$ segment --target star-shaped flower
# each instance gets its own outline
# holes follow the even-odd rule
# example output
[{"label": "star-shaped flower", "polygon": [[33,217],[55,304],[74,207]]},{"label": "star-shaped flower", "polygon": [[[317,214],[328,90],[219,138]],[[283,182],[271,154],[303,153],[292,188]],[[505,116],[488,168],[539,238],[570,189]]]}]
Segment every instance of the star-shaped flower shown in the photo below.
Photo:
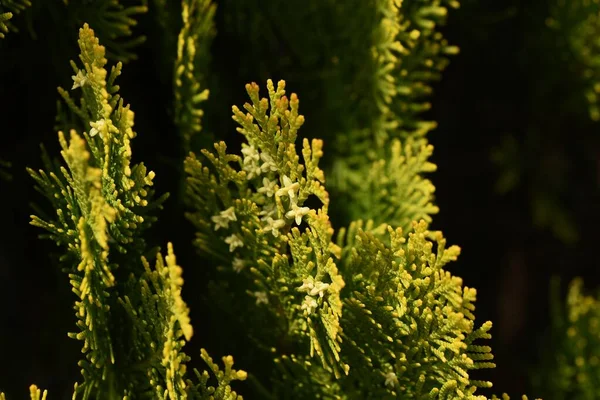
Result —
[{"label": "star-shaped flower", "polygon": [[236,258],[233,259],[232,265],[233,269],[236,273],[240,273],[245,267],[245,263],[244,260],[240,259],[236,257]]},{"label": "star-shaped flower", "polygon": [[234,207],[229,207],[227,210],[221,211],[219,215],[212,216],[211,219],[215,224],[215,231],[221,228],[228,228],[230,221],[236,221],[237,219],[235,212]]},{"label": "star-shaped flower", "polygon": [[266,292],[263,291],[259,292],[257,291],[253,293],[256,299],[256,303],[257,305],[262,303],[267,304],[269,303],[268,297]]},{"label": "star-shaped flower", "polygon": [[309,275],[309,277],[303,280],[303,284],[297,288],[298,291],[307,293],[311,296],[318,296],[322,298],[330,285],[326,283],[319,281],[315,281],[313,277]]},{"label": "star-shaped flower", "polygon": [[286,194],[289,196],[291,202],[294,202],[295,198],[295,193],[299,190],[299,186],[300,186],[298,182],[292,182],[290,178],[286,175],[283,175],[282,179],[283,181],[283,187],[277,190],[276,195],[277,196],[279,197]]},{"label": "star-shaped flower", "polygon": [[278,237],[280,233],[279,229],[285,226],[286,222],[284,220],[280,219],[274,219],[270,216],[266,218],[267,225],[262,230],[266,232],[271,231],[274,237]]},{"label": "star-shaped flower", "polygon": [[232,252],[238,247],[243,247],[243,242],[239,236],[235,234],[233,234],[225,238],[225,243],[229,244],[229,251]]},{"label": "star-shaped flower", "polygon": [[244,144],[242,144],[242,149],[241,151],[244,156],[243,159],[243,163],[245,164],[254,163],[259,161],[260,157],[257,151],[254,147],[255,146],[251,146]]},{"label": "star-shaped flower", "polygon": [[75,76],[74,74],[71,78],[73,79],[74,83],[71,90],[73,90],[79,87],[83,87],[86,83],[87,81],[87,77],[83,71],[79,70]]},{"label": "star-shaped flower", "polygon": [[270,217],[276,216],[277,212],[277,211],[276,207],[274,203],[271,203],[264,206],[262,211],[259,212],[262,221],[265,221]]},{"label": "star-shaped flower", "polygon": [[89,131],[89,136],[93,137],[97,134],[99,134],[101,138],[104,138],[108,133],[108,125],[105,119],[101,119],[99,120],[94,122],[90,122],[90,126],[93,128]]},{"label": "star-shaped flower", "polygon": [[273,172],[277,171],[277,167],[275,163],[273,158],[268,154],[264,152],[260,154],[260,157],[263,162],[261,166],[262,172],[266,173],[270,171]]},{"label": "star-shaped flower", "polygon": [[397,376],[394,372],[390,371],[385,376],[385,385],[389,387],[393,387],[399,383]]},{"label": "star-shaped flower", "polygon": [[260,193],[264,193],[267,197],[272,197],[275,193],[276,181],[272,181],[270,180],[266,177],[264,177],[263,180],[263,186],[257,190],[259,194]]},{"label": "star-shaped flower", "polygon": [[297,225],[300,225],[302,221],[302,217],[310,212],[310,209],[307,207],[298,207],[296,203],[292,203],[292,209],[288,211],[285,215],[287,218],[294,219]]}]

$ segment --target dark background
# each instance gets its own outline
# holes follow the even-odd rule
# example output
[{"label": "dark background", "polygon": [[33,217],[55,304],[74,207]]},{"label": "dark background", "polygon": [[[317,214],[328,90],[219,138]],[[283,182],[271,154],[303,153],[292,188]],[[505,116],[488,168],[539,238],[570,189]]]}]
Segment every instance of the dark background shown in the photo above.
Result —
[{"label": "dark background", "polygon": [[[449,269],[478,291],[477,319],[494,321],[492,346],[498,368],[480,373],[476,377],[494,382],[494,393],[531,394],[528,378],[539,357],[541,349],[549,324],[549,284],[551,276],[560,276],[563,289],[573,276],[583,276],[589,290],[598,287],[597,242],[600,146],[598,124],[589,120],[582,82],[569,59],[562,58],[558,38],[547,32],[544,22],[551,8],[543,1],[465,1],[461,10],[452,11],[444,32],[450,42],[462,48],[434,88],[433,109],[426,115],[440,124],[429,136],[436,149],[433,158],[439,170],[431,175],[441,212],[434,219],[433,228],[442,230],[450,243],[461,245],[463,254]],[[66,275],[60,272],[53,261],[56,248],[52,242],[38,240],[39,229],[29,226],[30,202],[43,203],[24,167],[41,168],[39,144],[44,143],[52,155],[59,155],[54,125],[58,85],[70,88],[72,75],[67,60],[76,58],[76,25],[70,30],[55,22],[61,17],[38,15],[32,20],[36,37],[32,37],[23,21],[20,34],[10,33],[0,44],[0,158],[11,161],[13,180],[0,182],[0,387],[13,399],[24,397],[31,382],[49,390],[52,398],[70,398],[73,382],[78,379],[79,343],[66,337],[66,332],[74,330],[73,299]],[[137,137],[133,143],[134,160],[142,160],[156,172],[157,191],[173,193],[150,236],[160,245],[172,240],[185,276],[184,297],[191,307],[196,336],[187,349],[196,361],[199,347],[207,345],[216,359],[227,345],[215,343],[218,322],[201,315],[206,299],[200,301],[203,276],[189,242],[194,233],[184,218],[177,194],[180,156],[180,145],[167,112],[171,101],[169,82],[160,71],[154,45],[160,34],[155,34],[136,51],[140,58],[126,65],[120,81],[121,93],[135,112]],[[231,78],[230,87],[222,91],[209,107],[220,108],[225,120],[208,122],[221,139],[238,140],[228,116],[231,105],[245,102],[242,83],[252,80],[263,82],[266,77],[240,74],[236,39],[226,34],[222,12],[229,2],[222,1],[217,16],[217,37],[213,46],[212,68]],[[549,227],[535,222],[536,199],[551,198],[577,232],[577,240],[566,240]],[[508,168],[514,168],[515,183],[507,194],[498,192],[497,183],[507,167],[494,164],[492,154],[511,136],[518,150]],[[150,16],[140,16],[140,33],[156,29]],[[303,88],[290,86],[301,98]],[[301,112],[310,120],[309,105]]]}]

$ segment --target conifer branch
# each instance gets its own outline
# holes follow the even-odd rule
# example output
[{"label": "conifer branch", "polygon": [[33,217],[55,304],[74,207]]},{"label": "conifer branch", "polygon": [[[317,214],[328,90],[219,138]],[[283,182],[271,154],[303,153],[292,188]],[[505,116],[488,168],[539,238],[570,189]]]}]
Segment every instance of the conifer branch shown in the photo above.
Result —
[{"label": "conifer branch", "polygon": [[182,0],[182,13],[183,25],[177,40],[177,56],[174,68],[174,95],[175,101],[174,108],[175,112],[174,119],[183,141],[183,148],[186,154],[190,153],[192,137],[202,130],[201,120],[204,113],[199,104],[207,100],[209,93],[206,82],[206,75],[210,57],[210,46],[215,34],[215,30],[213,21],[216,7],[210,0]]},{"label": "conifer branch", "polygon": [[434,398],[486,399],[474,394],[478,387],[492,387],[490,382],[470,380],[469,370],[494,367],[490,347],[472,344],[477,339],[489,339],[490,321],[475,330],[473,313],[476,291],[462,286],[462,280],[445,271],[444,266],[457,258],[460,250],[457,246],[446,247],[446,242],[440,232],[428,232],[426,222],[415,223],[407,241],[400,228],[394,229],[388,226],[389,245],[370,232],[370,226],[359,222],[353,224],[348,231],[342,230],[339,235],[343,249],[341,270],[348,285],[342,295],[344,304],[342,320],[343,334],[342,356],[352,367],[342,386],[355,388],[357,398],[420,398],[425,395]]},{"label": "conifer branch", "polygon": [[[433,148],[427,143],[426,134],[437,125],[421,118],[422,113],[430,108],[431,83],[437,80],[448,62],[446,55],[457,53],[457,47],[449,46],[436,27],[444,22],[447,12],[446,6],[458,7],[458,1],[443,2],[439,0],[419,2],[383,0],[378,2],[375,13],[378,23],[374,28],[369,38],[373,51],[364,68],[370,75],[368,81],[371,85],[363,102],[375,105],[366,107],[361,120],[357,122],[357,126],[338,139],[338,155],[334,161],[332,172],[334,187],[348,198],[350,219],[373,219],[380,223],[386,222],[395,227],[403,227],[406,233],[411,223],[420,219],[431,220],[430,215],[439,211],[433,204],[434,185],[422,176],[436,169],[428,160]],[[364,190],[364,182],[375,182],[373,190]]]},{"label": "conifer branch", "polygon": [[[189,358],[180,350],[192,334],[187,307],[181,297],[181,272],[170,244],[165,259],[159,254],[153,271],[143,254],[157,254],[148,249],[143,239],[143,232],[156,218],[151,211],[160,206],[165,197],[154,200],[151,188],[154,175],[141,164],[131,165],[131,141],[136,135],[133,129],[133,113],[119,95],[115,80],[121,70],[121,62],[107,73],[104,49],[87,24],[79,31],[81,69],[74,63],[73,90],[80,89],[81,96],[78,105],[66,90],[58,89],[61,96],[88,130],[81,136],[72,129],[68,139],[59,131],[59,137],[65,166],[59,166],[44,156],[46,171],[28,171],[36,182],[38,190],[48,198],[56,212],[54,220],[32,216],[32,224],[49,231],[49,237],[67,251],[61,260],[69,276],[73,291],[79,298],[75,305],[80,332],[68,335],[82,341],[85,358],[80,363],[84,382],[75,385],[74,398],[130,398],[141,396],[172,400],[186,398],[194,385],[186,376],[186,363]],[[243,379],[246,375],[241,371],[232,376],[220,377],[220,389],[230,393],[228,383],[234,379]]]},{"label": "conifer branch", "polygon": [[247,377],[247,372],[233,369],[233,358],[230,356],[223,357],[223,363],[226,370],[221,370],[208,354],[205,349],[201,349],[201,357],[208,366],[212,374],[217,379],[217,386],[211,386],[207,383],[210,377],[209,371],[204,371],[201,375],[196,369],[195,372],[200,384],[190,387],[190,398],[200,400],[243,400],[242,396],[238,395],[235,391],[231,390],[230,383],[236,380],[244,381]]},{"label": "conifer branch", "polygon": [[[246,115],[234,106],[234,118],[247,141],[242,146],[242,156],[228,154],[224,143],[215,144],[216,153],[204,151],[205,164],[192,154],[186,161],[188,180],[188,201],[194,212],[187,215],[198,229],[196,243],[202,251],[220,262],[233,285],[239,273],[248,294],[256,298],[256,307],[244,306],[243,316],[268,321],[270,334],[253,332],[267,349],[283,341],[279,335],[288,334],[287,340],[302,343],[305,336],[310,338],[310,355],[275,347],[273,354],[285,354],[276,358],[278,377],[274,379],[273,397],[290,394],[276,382],[296,381],[300,388],[292,398],[340,398],[345,395],[355,398],[418,398],[422,397],[484,399],[475,394],[477,387],[491,387],[490,382],[469,379],[469,370],[493,368],[491,348],[474,343],[481,339],[489,339],[490,321],[478,328],[474,327],[475,289],[463,288],[462,280],[445,271],[444,266],[458,257],[459,247],[448,247],[440,232],[428,232],[426,221],[412,222],[413,232],[406,241],[401,229],[382,224],[356,222],[338,235],[338,246],[331,244],[332,230],[327,219],[329,197],[323,186],[324,176],[317,163],[322,154],[320,141],[304,142],[304,165],[300,163],[293,144],[303,119],[297,112],[298,97],[285,98],[283,81],[276,88],[268,80],[269,100],[259,98],[256,84],[246,85],[252,104],[245,104]],[[310,195],[316,195],[323,205],[316,211],[307,209],[297,215]],[[421,159],[406,164],[425,165],[428,154],[425,150]],[[339,273],[333,259],[341,259]],[[321,359],[320,365],[312,362],[314,355]],[[307,222],[304,231],[294,226]],[[304,301],[297,296],[297,292],[305,294]],[[392,151],[399,153],[398,142]],[[379,239],[387,233],[388,240]]]},{"label": "conifer branch", "polygon": [[547,27],[558,34],[559,49],[563,52],[564,57],[570,65],[569,71],[583,83],[584,95],[589,107],[590,118],[595,121],[600,120],[600,57],[600,46],[596,39],[600,30],[600,4],[595,1],[576,0],[570,1],[556,0],[551,7],[551,13],[546,22]]},{"label": "conifer branch", "polygon": [[[47,398],[47,392],[45,389],[43,392],[39,389],[38,389],[36,385],[31,385],[30,388],[30,399],[33,400],[46,400]],[[5,393],[0,392],[0,400],[7,400],[4,394]]]},{"label": "conifer branch", "polygon": [[[298,97],[293,93],[289,100],[285,95],[285,83],[281,80],[275,88],[271,80],[267,83],[269,98],[259,98],[258,87],[255,83],[245,86],[252,103],[244,104],[245,114],[234,105],[233,118],[240,126],[237,130],[243,134],[247,142],[242,145],[242,156],[228,154],[224,142],[215,144],[215,153],[203,151],[204,163],[193,154],[184,162],[188,176],[188,202],[195,212],[187,214],[198,230],[196,242],[200,249],[225,265],[227,270],[238,272],[246,279],[250,287],[247,291],[255,300],[255,306],[242,312],[250,318],[266,318],[275,322],[268,332],[255,333],[268,348],[273,345],[265,338],[274,335],[277,341],[302,343],[292,352],[317,357],[323,366],[338,375],[348,369],[339,360],[339,320],[341,312],[339,293],[344,285],[332,257],[337,248],[331,243],[332,229],[327,216],[329,197],[323,186],[324,176],[318,166],[322,144],[320,140],[303,140],[302,163],[295,147],[297,132],[305,118],[298,114]],[[320,206],[313,210],[305,204],[311,195],[320,201]]]},{"label": "conifer branch", "polygon": [[[559,399],[575,399],[580,400],[597,398],[600,393],[600,375],[598,365],[600,361],[600,301],[597,296],[585,295],[582,278],[575,278],[569,285],[566,301],[561,300],[559,282],[556,278],[552,280],[551,293],[551,311],[552,323],[549,338],[541,347],[542,361],[534,375],[533,383],[536,389],[545,397]],[[548,347],[554,350],[548,353]]]},{"label": "conifer branch", "polygon": [[69,7],[69,11],[79,23],[86,23],[93,27],[97,34],[102,40],[107,49],[106,56],[112,60],[118,60],[125,63],[137,58],[136,54],[130,50],[142,43],[147,39],[142,35],[136,37],[132,37],[133,29],[137,24],[137,20],[133,17],[148,11],[147,0],[135,0],[134,4],[124,6],[120,0],[97,0],[82,2],[65,0]]},{"label": "conifer branch", "polygon": [[6,33],[10,31],[18,32],[17,28],[10,22],[10,21],[14,14],[18,14],[26,9],[26,8],[31,6],[31,0],[0,0],[0,38],[4,38]]}]

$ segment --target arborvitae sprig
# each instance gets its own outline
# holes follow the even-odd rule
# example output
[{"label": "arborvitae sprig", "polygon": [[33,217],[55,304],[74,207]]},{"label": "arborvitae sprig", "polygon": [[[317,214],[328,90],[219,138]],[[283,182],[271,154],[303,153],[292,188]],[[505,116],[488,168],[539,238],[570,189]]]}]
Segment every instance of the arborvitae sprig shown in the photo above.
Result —
[{"label": "arborvitae sprig", "polygon": [[[157,219],[150,212],[166,199],[166,194],[157,200],[153,200],[152,181],[155,173],[147,171],[143,163],[131,165],[131,140],[137,135],[133,130],[134,114],[118,94],[119,86],[114,84],[121,71],[121,62],[111,68],[110,75],[106,69],[105,47],[100,45],[92,30],[86,24],[80,31],[79,44],[81,51],[80,59],[84,67],[80,69],[75,62],[71,62],[74,73],[72,90],[80,90],[79,106],[65,89],[59,88],[59,92],[72,112],[79,118],[78,124],[84,131],[83,136],[91,154],[90,165],[101,170],[100,177],[102,192],[107,204],[115,209],[118,217],[109,228],[110,235],[115,240],[111,247],[123,253],[127,252],[131,256],[139,257],[146,251],[142,233]],[[46,191],[46,198],[54,197],[56,183],[52,183]],[[34,173],[34,178],[37,174],[43,181],[56,182],[58,178]],[[136,255],[131,253],[133,248],[137,249]],[[55,208],[59,209],[63,208],[60,204]],[[62,171],[58,176],[65,175]],[[47,169],[53,169],[47,164]],[[64,214],[68,215],[65,209]]]},{"label": "arborvitae sprig", "polygon": [[[583,400],[597,399],[600,395],[600,302],[597,296],[584,295],[583,281],[577,277],[570,283],[566,300],[566,304],[562,304],[559,288],[559,283],[556,278],[552,283],[552,296],[551,300],[552,324],[549,341],[541,348],[542,360],[533,380],[536,389],[544,396],[558,400],[566,399]],[[554,349],[549,353],[547,349]]]},{"label": "arborvitae sprig", "polygon": [[[30,399],[33,400],[46,400],[47,398],[47,392],[45,389],[43,392],[39,389],[38,389],[36,385],[31,385],[30,388]],[[4,394],[0,392],[0,400],[7,400]]]},{"label": "arborvitae sprig", "polygon": [[423,178],[421,174],[436,171],[436,165],[428,161],[433,151],[433,146],[424,142],[419,146],[414,145],[414,139],[408,139],[403,146],[399,140],[395,139],[384,153],[384,158],[374,161],[367,171],[366,166],[357,171],[349,170],[345,173],[351,188],[361,188],[361,200],[349,202],[346,208],[352,218],[370,217],[373,222],[373,228],[377,228],[384,224],[402,228],[404,233],[410,231],[413,221],[424,220],[431,223],[431,215],[436,214],[439,210],[437,206],[433,204],[433,195],[435,188],[430,179]]},{"label": "arborvitae sprig", "polygon": [[183,26],[179,34],[177,42],[177,56],[174,68],[174,88],[175,100],[174,109],[175,113],[174,119],[183,141],[183,148],[186,155],[191,149],[192,136],[202,131],[201,121],[204,111],[198,106],[208,98],[209,92],[206,88],[206,79],[205,75],[210,58],[210,45],[215,34],[215,30],[213,21],[216,7],[210,0],[182,0],[182,9]]},{"label": "arborvitae sprig", "polygon": [[[133,113],[118,95],[114,80],[120,72],[121,63],[114,67],[107,79],[105,50],[86,24],[80,31],[79,41],[83,70],[72,63],[75,72],[73,89],[82,89],[79,107],[64,89],[58,90],[87,131],[81,136],[73,129],[68,140],[59,132],[65,166],[57,166],[46,157],[45,164],[49,172],[28,170],[37,183],[37,189],[49,199],[56,211],[56,218],[32,217],[32,224],[46,229],[53,240],[67,250],[61,261],[70,278],[73,291],[79,298],[75,305],[80,332],[69,335],[82,341],[85,358],[80,363],[84,382],[75,385],[74,398],[131,398],[148,396],[161,399],[179,399],[193,397],[193,383],[185,377],[187,356],[180,350],[192,334],[187,308],[181,297],[181,268],[177,266],[171,245],[164,260],[159,253],[155,269],[151,270],[143,254],[157,254],[147,248],[142,236],[144,230],[157,218],[149,212],[165,199],[152,200],[152,172],[147,173],[142,163],[131,166],[131,141],[135,136],[133,129]],[[228,384],[233,379],[244,379],[244,372],[218,377],[220,387],[230,391]],[[205,380],[198,385],[208,391]]]},{"label": "arborvitae sprig", "polygon": [[[263,346],[277,348],[276,343],[288,343],[275,354],[291,352],[302,357],[307,353],[320,359],[322,365],[337,375],[348,369],[339,362],[339,344],[341,304],[338,294],[344,283],[337,271],[332,255],[338,249],[331,243],[332,229],[327,216],[329,197],[323,186],[324,176],[318,166],[322,144],[320,140],[303,140],[302,163],[295,147],[296,133],[305,120],[298,112],[298,97],[293,93],[289,100],[285,95],[285,83],[280,81],[277,88],[268,80],[269,99],[259,98],[258,87],[255,83],[247,85],[246,89],[252,102],[244,105],[247,114],[233,106],[234,119],[247,142],[242,145],[242,156],[227,154],[224,142],[215,144],[216,154],[203,150],[206,165],[192,154],[184,163],[188,176],[188,201],[195,211],[187,216],[198,228],[196,243],[202,251],[213,256],[226,270],[238,272],[247,282],[247,293],[254,298],[255,307],[244,301],[243,315],[250,321],[262,320],[273,321],[273,325],[256,327],[257,331],[252,333]],[[310,209],[306,203],[312,197],[321,204]]]},{"label": "arborvitae sprig", "polygon": [[[148,372],[152,386],[148,390],[155,398],[166,399],[176,399],[184,396],[186,389],[185,375],[186,371],[185,363],[190,359],[181,350],[186,341],[191,339],[193,331],[188,314],[189,310],[181,298],[181,289],[183,282],[181,275],[181,268],[176,263],[172,245],[168,244],[168,253],[164,260],[162,256],[158,254],[155,268],[152,270],[146,259],[142,258],[145,273],[140,277],[131,274],[127,294],[119,299],[132,321],[132,336],[135,347],[127,349],[129,358],[134,360]],[[139,393],[142,387],[135,388]]]},{"label": "arborvitae sprig", "polygon": [[[440,232],[428,232],[426,222],[415,223],[407,242],[401,228],[357,222],[338,236],[344,252],[330,242],[332,231],[326,217],[329,200],[323,185],[324,177],[316,162],[321,155],[320,141],[313,141],[312,149],[304,139],[304,165],[300,164],[293,145],[297,130],[304,120],[297,113],[297,97],[293,95],[288,103],[282,81],[276,90],[269,80],[270,113],[268,100],[259,98],[256,84],[246,86],[253,104],[244,105],[247,115],[234,106],[234,119],[242,126],[238,129],[249,142],[242,145],[243,157],[227,154],[225,143],[215,144],[216,153],[202,152],[209,163],[205,165],[193,155],[186,160],[189,203],[196,211],[188,216],[198,229],[196,244],[221,264],[221,269],[229,272],[229,289],[248,285],[247,293],[256,298],[256,308],[244,303],[242,320],[251,321],[260,318],[269,326],[267,334],[260,327],[251,333],[263,347],[271,347],[282,380],[275,379],[271,396],[294,398],[421,398],[484,398],[474,395],[477,387],[490,387],[491,383],[469,379],[469,370],[493,367],[491,348],[473,343],[478,339],[489,338],[490,323],[474,328],[475,289],[463,288],[462,280],[445,271],[444,266],[458,256],[458,246],[447,248]],[[280,343],[301,340],[308,330],[312,348],[321,357],[323,369],[297,350],[290,351]],[[316,212],[302,205],[310,194],[322,201],[322,207]],[[298,384],[294,393],[279,383],[292,380]],[[341,259],[343,281],[338,273],[332,255]],[[292,225],[308,223],[304,232]],[[389,240],[379,239],[388,231]],[[298,297],[297,292],[305,294],[303,301]]]},{"label": "arborvitae sprig", "polygon": [[[338,151],[332,168],[333,182],[337,190],[348,198],[350,219],[372,219],[408,229],[411,221],[423,219],[430,221],[430,214],[435,214],[439,210],[432,204],[434,187],[422,174],[435,171],[435,166],[427,160],[433,150],[424,136],[437,124],[422,119],[422,113],[430,108],[431,83],[437,80],[448,62],[446,55],[458,52],[457,48],[449,45],[435,26],[445,21],[447,10],[442,1],[410,2],[383,0],[378,3],[375,14],[377,23],[363,45],[373,50],[361,67],[371,74],[368,80],[371,87],[358,95],[364,102],[375,106],[361,107],[361,118],[356,121],[355,127],[339,136],[336,147]],[[375,179],[377,187],[372,190],[364,190],[364,181],[371,181],[372,174],[383,171],[394,172],[390,179],[383,181]],[[393,213],[381,219],[381,209]],[[452,1],[444,4],[457,8],[458,2]],[[400,138],[404,143],[395,142]]]},{"label": "arborvitae sprig", "polygon": [[129,347],[126,338],[116,334],[118,314],[117,290],[115,275],[116,263],[120,258],[121,276],[139,275],[140,256],[147,250],[141,233],[157,218],[147,212],[163,200],[153,201],[151,188],[154,173],[147,171],[143,164],[130,165],[131,153],[130,141],[136,136],[133,130],[133,113],[118,95],[114,80],[120,72],[120,64],[113,68],[107,80],[105,50],[86,24],[80,31],[79,40],[83,70],[72,64],[75,71],[73,89],[81,88],[81,106],[77,106],[65,90],[59,90],[68,104],[79,118],[86,130],[81,136],[72,130],[68,142],[61,131],[59,137],[66,166],[57,168],[46,160],[46,168],[50,171],[29,172],[36,181],[38,190],[48,198],[56,211],[56,218],[49,220],[32,216],[32,223],[49,231],[49,236],[59,245],[66,247],[67,252],[62,258],[64,268],[69,274],[74,292],[80,299],[75,306],[80,332],[70,335],[82,341],[86,359],[80,362],[84,382],[75,389],[84,399],[94,395],[126,395],[134,383],[130,376],[118,372],[118,367],[128,363],[127,357],[119,358],[120,350]]},{"label": "arborvitae sprig", "polygon": [[4,38],[6,32],[7,34],[10,30],[17,31],[16,27],[12,24],[11,24],[10,20],[13,16],[13,14],[18,14],[22,11],[31,5],[31,0],[0,0],[0,38]]},{"label": "arborvitae sprig", "polygon": [[569,72],[583,83],[585,97],[588,101],[590,117],[595,121],[600,120],[600,45],[596,39],[600,28],[600,2],[596,0],[573,0],[569,1],[561,0],[556,0],[551,9],[551,14],[546,21],[548,27],[557,33],[559,48],[564,60],[570,64]]},{"label": "arborvitae sprig", "polygon": [[94,27],[98,35],[102,40],[107,49],[105,54],[112,60],[118,60],[122,62],[127,62],[137,58],[136,54],[130,50],[147,40],[145,36],[141,35],[136,37],[132,37],[133,29],[137,24],[137,20],[133,17],[137,14],[145,13],[148,9],[147,4],[147,0],[135,0],[134,4],[124,6],[120,0],[73,1],[64,0],[68,5],[68,9],[77,21],[84,21]]},{"label": "arborvitae sprig", "polygon": [[10,23],[9,21],[12,17],[14,15],[10,12],[3,12],[5,13],[0,13],[0,38],[4,38],[6,33],[9,31],[9,27]]},{"label": "arborvitae sprig", "polygon": [[216,378],[218,383],[216,387],[208,384],[210,377],[209,372],[205,371],[201,374],[196,370],[195,371],[199,384],[190,387],[189,391],[191,399],[206,400],[243,400],[236,392],[231,390],[230,383],[235,380],[244,380],[248,377],[245,371],[233,369],[233,359],[230,355],[222,358],[225,369],[223,372],[203,348],[201,351],[201,358],[205,361],[214,377]]},{"label": "arborvitae sprig", "polygon": [[460,250],[457,246],[446,247],[446,242],[440,232],[428,232],[426,222],[413,223],[413,232],[405,239],[401,229],[387,228],[390,245],[368,232],[373,228],[360,222],[352,224],[348,232],[342,230],[339,235],[339,241],[349,240],[344,246],[341,271],[348,285],[342,293],[344,305],[342,319],[343,334],[342,359],[350,364],[350,374],[342,380],[342,387],[351,398],[451,398],[486,399],[475,395],[476,387],[490,387],[492,383],[470,380],[469,370],[494,367],[490,347],[473,344],[475,340],[490,337],[491,321],[478,328],[474,328],[475,289],[463,287],[461,279],[444,270],[444,266],[457,258]]}]

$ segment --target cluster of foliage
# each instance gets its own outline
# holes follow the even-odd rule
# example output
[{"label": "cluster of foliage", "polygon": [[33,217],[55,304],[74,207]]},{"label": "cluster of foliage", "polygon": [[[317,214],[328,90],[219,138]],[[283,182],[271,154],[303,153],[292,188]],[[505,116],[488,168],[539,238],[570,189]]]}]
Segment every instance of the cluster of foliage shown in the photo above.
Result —
[{"label": "cluster of foliage", "polygon": [[[593,0],[552,0],[523,7],[522,13],[530,17],[529,26],[530,38],[526,39],[521,62],[522,66],[538,78],[523,91],[528,99],[526,103],[536,108],[527,116],[528,121],[519,131],[506,133],[491,156],[500,173],[497,185],[498,192],[504,194],[521,190],[527,192],[532,221],[540,229],[550,231],[554,236],[566,244],[573,244],[581,239],[571,194],[572,182],[579,180],[578,164],[586,163],[586,168],[595,168],[594,155],[581,155],[581,148],[590,147],[589,138],[577,138],[577,147],[565,145],[563,138],[565,128],[577,131],[573,124],[579,126],[587,122],[586,114],[590,121],[596,122],[600,121],[600,49],[597,38],[600,28],[600,2]],[[561,109],[558,126],[556,121],[551,122],[546,115],[555,111]],[[556,104],[555,97],[561,97],[561,105]],[[552,68],[540,67],[550,64]],[[530,62],[536,58],[539,62]]]},{"label": "cluster of foliage", "polygon": [[[233,370],[231,357],[224,357],[225,371],[221,371],[204,350],[202,356],[218,379],[218,387],[208,386],[209,372],[197,373],[197,383],[187,377],[185,364],[190,358],[181,350],[193,332],[188,315],[188,309],[181,297],[181,267],[177,266],[171,243],[165,257],[148,247],[143,238],[143,233],[157,219],[155,214],[167,196],[155,198],[152,188],[155,173],[147,170],[143,163],[131,165],[134,114],[119,95],[115,80],[121,72],[121,62],[107,71],[105,51],[88,25],[84,25],[79,34],[81,68],[72,61],[74,85],[71,89],[81,91],[78,103],[65,89],[58,89],[74,117],[75,125],[85,127],[82,136],[71,128],[67,139],[61,130],[59,136],[65,167],[45,157],[45,170],[29,171],[36,182],[38,190],[51,202],[57,216],[32,217],[32,224],[48,231],[48,237],[66,250],[61,260],[78,300],[75,304],[79,332],[69,334],[72,338],[82,341],[85,358],[80,361],[83,382],[75,385],[74,398],[133,398],[143,395],[161,399],[203,398],[237,399],[238,395],[229,388],[229,381],[246,378],[246,372]],[[156,258],[155,267],[151,267],[147,257]]]},{"label": "cluster of foliage", "polygon": [[551,333],[545,344],[556,351],[544,354],[544,360],[534,378],[536,390],[547,398],[588,400],[598,398],[600,393],[600,301],[595,297],[584,294],[583,280],[577,278],[570,283],[565,304],[560,300],[559,282],[557,278],[553,282],[552,305],[552,315],[553,319]]},{"label": "cluster of foliage", "polygon": [[[474,370],[494,368],[492,349],[481,340],[490,338],[491,323],[475,323],[476,291],[445,268],[460,255],[458,246],[448,246],[441,232],[428,228],[438,209],[433,198],[435,187],[425,175],[435,170],[427,135],[436,125],[422,116],[430,107],[431,87],[458,49],[448,44],[438,29],[457,0],[310,1],[304,7],[279,1],[264,15],[247,11],[259,7],[256,0],[241,2],[228,13],[232,32],[248,29],[246,39],[259,56],[282,44],[304,57],[299,61],[282,58],[273,70],[291,69],[292,81],[306,84],[306,96],[313,101],[319,85],[328,88],[312,125],[300,114],[297,94],[286,95],[286,82],[267,80],[267,97],[261,97],[257,83],[245,85],[250,101],[231,110],[242,140],[240,152],[229,152],[224,140],[198,152],[194,143],[203,131],[204,107],[208,98],[209,54],[215,35],[215,4],[208,0],[183,0],[176,10],[164,0],[155,0],[156,13],[166,32],[161,43],[173,79],[172,119],[184,152],[186,216],[196,230],[195,244],[204,268],[211,268],[210,296],[214,300],[210,311],[235,322],[253,346],[235,357],[259,362],[260,370],[234,370],[232,356],[223,357],[224,370],[202,349],[201,355],[209,370],[189,374],[187,367],[190,357],[182,350],[193,334],[188,308],[182,297],[182,271],[169,242],[166,255],[146,242],[147,231],[156,221],[167,196],[153,193],[155,174],[142,163],[132,163],[135,115],[120,95],[116,82],[124,62],[135,59],[132,47],[145,39],[141,36],[128,39],[136,22],[131,16],[148,10],[145,2],[125,7],[116,0],[105,0],[89,5],[64,2],[74,19],[90,20],[79,31],[80,63],[71,62],[73,87],[57,90],[66,106],[59,108],[57,123],[62,162],[43,152],[44,170],[27,170],[51,206],[51,213],[40,207],[30,221],[61,248],[60,264],[73,288],[78,331],[68,335],[82,342],[81,381],[75,384],[73,398],[241,399],[230,384],[249,379],[249,394],[268,399],[486,399],[478,390],[493,383],[472,378]],[[559,310],[555,330],[561,350],[556,355],[556,391],[570,398],[592,399],[597,395],[598,301],[580,294],[580,283],[574,282],[568,299],[567,320]],[[31,4],[27,1],[0,0],[0,30],[7,32],[12,14]],[[300,26],[317,15],[326,34],[300,41]],[[332,143],[331,156],[325,160],[322,139],[297,138],[302,127]],[[226,343],[239,339],[240,331],[212,326],[204,329],[220,330]],[[46,393],[32,385],[31,399],[46,399]],[[338,213],[340,229],[334,233],[332,209]],[[272,30],[257,29],[267,19]],[[119,61],[109,70],[107,57]],[[293,75],[303,69],[311,71],[300,77]]]}]

